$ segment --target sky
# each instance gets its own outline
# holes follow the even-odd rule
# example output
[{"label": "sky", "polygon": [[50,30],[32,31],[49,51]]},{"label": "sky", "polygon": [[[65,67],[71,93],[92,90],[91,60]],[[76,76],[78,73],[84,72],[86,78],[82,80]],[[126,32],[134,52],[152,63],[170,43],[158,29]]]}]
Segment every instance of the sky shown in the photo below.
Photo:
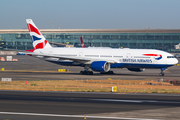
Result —
[{"label": "sky", "polygon": [[[43,29],[58,29],[58,25],[60,25],[60,29],[145,29],[150,27],[152,29],[180,29],[180,0],[0,0],[0,29],[27,29],[26,19],[32,19],[38,28]],[[53,20],[56,23],[52,23]]]}]

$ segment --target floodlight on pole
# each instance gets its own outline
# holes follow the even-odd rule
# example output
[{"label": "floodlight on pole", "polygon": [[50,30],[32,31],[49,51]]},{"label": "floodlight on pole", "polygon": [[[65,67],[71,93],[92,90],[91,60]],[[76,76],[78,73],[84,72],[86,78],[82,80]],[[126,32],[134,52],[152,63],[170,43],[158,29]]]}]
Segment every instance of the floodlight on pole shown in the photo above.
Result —
[{"label": "floodlight on pole", "polygon": [[52,25],[52,46],[53,44],[53,23],[56,23],[53,21],[51,21]]},{"label": "floodlight on pole", "polygon": [[58,24],[58,28],[59,30],[61,25],[59,24]]}]

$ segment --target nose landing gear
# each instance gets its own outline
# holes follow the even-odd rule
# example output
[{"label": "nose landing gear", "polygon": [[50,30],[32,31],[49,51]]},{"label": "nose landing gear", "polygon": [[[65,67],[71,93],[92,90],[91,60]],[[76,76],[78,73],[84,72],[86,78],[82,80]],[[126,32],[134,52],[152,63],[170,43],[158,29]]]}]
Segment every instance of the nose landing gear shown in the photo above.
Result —
[{"label": "nose landing gear", "polygon": [[159,76],[164,76],[164,72],[162,70],[161,73],[160,72]]},{"label": "nose landing gear", "polygon": [[161,68],[161,74],[160,72],[159,76],[164,76],[164,70],[165,72],[166,68]]}]

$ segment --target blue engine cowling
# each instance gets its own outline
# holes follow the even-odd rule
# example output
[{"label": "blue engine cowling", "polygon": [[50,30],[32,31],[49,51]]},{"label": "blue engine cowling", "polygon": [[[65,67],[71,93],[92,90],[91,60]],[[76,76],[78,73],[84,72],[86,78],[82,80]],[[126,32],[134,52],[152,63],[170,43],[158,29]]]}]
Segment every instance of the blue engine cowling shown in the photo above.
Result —
[{"label": "blue engine cowling", "polygon": [[144,71],[146,69],[144,68],[127,68],[129,71],[140,72]]},{"label": "blue engine cowling", "polygon": [[110,69],[110,63],[109,63],[106,61],[94,61],[93,63],[92,61],[91,68],[93,71],[104,72],[108,72]]}]

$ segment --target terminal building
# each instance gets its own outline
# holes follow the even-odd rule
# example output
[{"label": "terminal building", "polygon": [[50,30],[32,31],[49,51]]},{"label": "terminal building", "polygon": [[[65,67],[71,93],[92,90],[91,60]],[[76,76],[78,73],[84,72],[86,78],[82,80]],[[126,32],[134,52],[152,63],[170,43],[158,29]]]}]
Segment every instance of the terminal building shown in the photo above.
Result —
[{"label": "terminal building", "polygon": [[[180,29],[43,29],[39,30],[41,31],[47,40],[48,41],[55,46],[64,46],[68,44],[69,45],[76,47],[81,47],[80,41],[80,37],[82,37],[86,47],[101,47],[122,48],[144,49],[156,49],[165,51],[173,53],[180,52]],[[0,48],[3,49],[15,49],[20,50],[33,49],[31,39],[29,34],[28,29],[13,29],[5,30],[1,29],[0,32]]]}]

